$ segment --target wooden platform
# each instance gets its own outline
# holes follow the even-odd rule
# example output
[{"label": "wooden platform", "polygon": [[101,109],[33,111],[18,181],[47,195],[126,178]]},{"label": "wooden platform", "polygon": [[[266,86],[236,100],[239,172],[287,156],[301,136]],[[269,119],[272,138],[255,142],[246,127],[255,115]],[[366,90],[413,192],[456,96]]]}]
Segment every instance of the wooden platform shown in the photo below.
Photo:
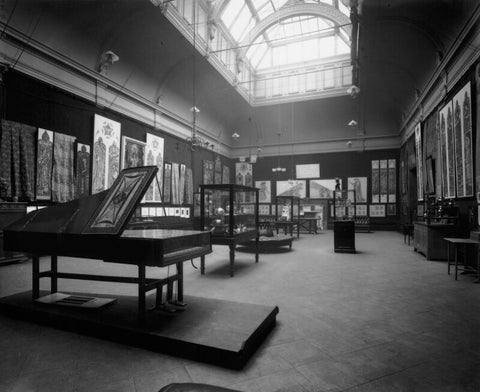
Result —
[{"label": "wooden platform", "polygon": [[[137,297],[101,295],[107,298],[116,298],[115,302],[110,305],[97,309],[74,308],[56,305],[50,305],[33,302],[30,291],[5,297],[0,298],[0,309],[3,314],[49,326],[141,347],[154,351],[234,369],[239,369],[243,367],[275,324],[279,307],[250,304],[189,296],[185,296],[184,300],[188,304],[184,311],[172,313],[157,310],[149,313],[147,322],[142,325],[137,320]],[[98,296],[100,295],[82,293],[81,295]],[[48,291],[41,294],[46,296]]]}]

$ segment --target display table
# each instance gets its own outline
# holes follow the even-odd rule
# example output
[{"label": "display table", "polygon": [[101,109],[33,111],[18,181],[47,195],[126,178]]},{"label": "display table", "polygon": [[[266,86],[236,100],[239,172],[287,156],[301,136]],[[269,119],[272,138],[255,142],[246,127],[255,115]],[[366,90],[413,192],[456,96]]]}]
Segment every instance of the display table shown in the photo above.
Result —
[{"label": "display table", "polygon": [[289,233],[291,237],[292,236],[295,229],[296,229],[297,234],[297,238],[299,238],[300,230],[300,226],[298,221],[289,221],[279,220],[274,222],[277,234],[279,233],[279,229],[283,229],[284,234],[285,234]]},{"label": "display table", "polygon": [[318,223],[319,218],[313,217],[301,217],[299,221],[300,223],[300,227],[304,229],[310,234],[318,234],[318,226],[317,221]]},{"label": "display table", "polygon": [[[450,266],[453,264],[455,268],[455,280],[457,280],[459,270],[465,273],[475,273],[477,277],[476,283],[480,283],[480,272],[478,260],[478,255],[476,252],[475,268],[467,264],[467,247],[474,247],[478,250],[479,241],[468,238],[443,238],[447,243],[447,250],[448,272],[450,276]],[[460,248],[463,248],[464,254],[464,258],[463,262],[459,262],[459,252]],[[450,248],[453,245],[454,253],[454,259],[452,262],[450,255],[451,255]]]},{"label": "display table", "polygon": [[436,223],[414,222],[414,237],[413,241],[414,245],[414,250],[425,255],[427,260],[447,260],[447,242],[443,240],[445,237],[452,238],[457,236],[458,227],[454,224],[448,223],[449,224]]}]

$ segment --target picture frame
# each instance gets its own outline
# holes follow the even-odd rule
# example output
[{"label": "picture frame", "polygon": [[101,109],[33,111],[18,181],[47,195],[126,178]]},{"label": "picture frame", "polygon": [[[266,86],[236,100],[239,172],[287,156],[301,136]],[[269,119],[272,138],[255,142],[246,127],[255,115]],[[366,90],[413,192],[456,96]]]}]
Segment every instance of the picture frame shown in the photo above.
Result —
[{"label": "picture frame", "polygon": [[123,135],[122,140],[122,160],[121,158],[122,165],[122,169],[143,166],[145,165],[145,157],[146,143]]},{"label": "picture frame", "polygon": [[159,168],[152,166],[143,166],[143,167],[124,169],[117,177],[114,183],[82,232],[84,234],[108,234],[117,235],[122,231],[125,224],[134,212],[136,207],[140,201],[157,172]]},{"label": "picture frame", "polygon": [[434,164],[433,159],[430,155],[426,160],[425,164],[426,168],[426,193],[430,195],[435,193],[435,183],[434,168]]},{"label": "picture frame", "polygon": [[312,164],[300,164],[296,165],[296,178],[299,179],[305,179],[320,178],[320,164],[318,163],[314,163]]},{"label": "picture frame", "polygon": [[171,180],[172,174],[171,176],[172,171],[172,167],[171,163],[165,161],[164,166],[164,182],[163,186],[164,186],[163,192],[164,202],[166,203],[170,203],[171,201]]},{"label": "picture frame", "polygon": [[258,199],[259,203],[271,203],[271,181],[267,180],[263,181],[263,180],[259,181],[255,181],[255,187],[259,189],[259,194]]},{"label": "picture frame", "polygon": [[387,204],[387,215],[391,216],[395,216],[396,214],[396,204],[390,203],[391,204]]}]

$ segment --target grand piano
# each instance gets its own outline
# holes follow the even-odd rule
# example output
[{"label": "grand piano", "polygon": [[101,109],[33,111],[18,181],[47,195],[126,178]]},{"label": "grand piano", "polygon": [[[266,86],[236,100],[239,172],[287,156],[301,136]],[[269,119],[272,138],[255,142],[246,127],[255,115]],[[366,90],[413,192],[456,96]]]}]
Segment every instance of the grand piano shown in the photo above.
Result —
[{"label": "grand piano", "polygon": [[[125,229],[148,187],[155,178],[158,168],[154,166],[146,166],[123,170],[109,190],[84,198],[34,211],[8,226],[4,230],[4,250],[28,252],[32,255],[32,300],[40,300],[40,278],[50,278],[50,296],[57,292],[57,282],[59,278],[138,284],[138,314],[141,321],[146,321],[146,296],[149,291],[156,290],[156,308],[164,305],[162,294],[166,287],[166,301],[183,307],[183,262],[212,252],[210,233],[190,230],[171,230],[163,229],[133,230]],[[138,277],[114,276],[58,272],[58,256],[66,256],[91,259],[100,259],[106,262],[132,264],[138,266]],[[146,278],[146,267],[166,267],[171,265],[176,265],[176,273],[165,278]],[[39,256],[51,255],[51,268],[47,271],[40,271]],[[177,295],[173,302],[174,285],[176,285]]]}]

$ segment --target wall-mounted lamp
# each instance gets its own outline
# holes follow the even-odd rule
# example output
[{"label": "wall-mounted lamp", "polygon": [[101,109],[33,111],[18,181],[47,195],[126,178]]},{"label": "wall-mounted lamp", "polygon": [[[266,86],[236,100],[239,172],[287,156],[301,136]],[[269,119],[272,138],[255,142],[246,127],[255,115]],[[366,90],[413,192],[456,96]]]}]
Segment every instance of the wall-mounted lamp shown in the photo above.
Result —
[{"label": "wall-mounted lamp", "polygon": [[119,56],[114,53],[114,52],[110,50],[105,52],[104,52],[101,57],[98,70],[102,75],[106,75],[111,65],[119,60]]},{"label": "wall-mounted lamp", "polygon": [[352,85],[347,89],[347,93],[353,98],[355,98],[359,95],[360,91],[360,88],[354,85]]},{"label": "wall-mounted lamp", "polygon": [[234,139],[236,140],[241,136],[236,132],[235,132],[230,136]]},{"label": "wall-mounted lamp", "polygon": [[194,106],[190,108],[191,113],[192,112],[199,113],[200,111],[201,110],[197,108],[199,107]]},{"label": "wall-mounted lamp", "polygon": [[353,127],[357,126],[358,124],[358,122],[354,120],[351,120],[348,124],[348,126]]}]

